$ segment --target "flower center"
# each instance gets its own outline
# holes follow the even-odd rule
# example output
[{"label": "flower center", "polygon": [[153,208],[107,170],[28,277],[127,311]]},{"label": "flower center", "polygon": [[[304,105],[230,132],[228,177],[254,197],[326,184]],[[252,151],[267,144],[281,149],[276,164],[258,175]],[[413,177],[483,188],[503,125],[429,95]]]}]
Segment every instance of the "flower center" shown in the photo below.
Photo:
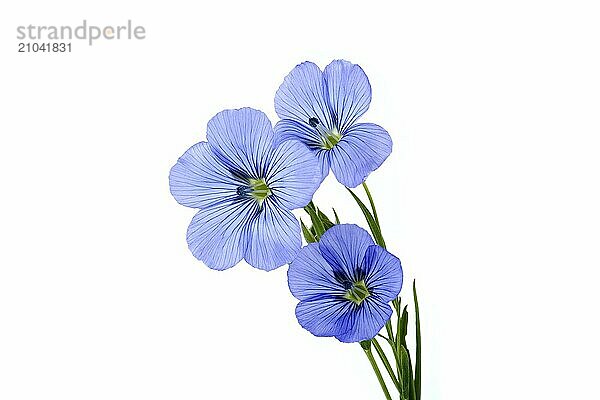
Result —
[{"label": "flower center", "polygon": [[249,185],[245,186],[239,186],[237,189],[237,194],[240,196],[244,196],[248,195],[252,197],[260,204],[269,196],[273,193],[267,185],[264,179],[254,179],[250,178],[248,181]]},{"label": "flower center", "polygon": [[328,132],[322,136],[322,148],[328,150],[334,147],[340,140],[342,136],[337,129],[337,128],[334,127],[330,132]]},{"label": "flower center", "polygon": [[360,305],[366,298],[370,296],[369,292],[363,279],[359,281],[354,283],[353,283],[351,287],[347,290],[343,297],[346,299],[351,301],[357,305]]}]

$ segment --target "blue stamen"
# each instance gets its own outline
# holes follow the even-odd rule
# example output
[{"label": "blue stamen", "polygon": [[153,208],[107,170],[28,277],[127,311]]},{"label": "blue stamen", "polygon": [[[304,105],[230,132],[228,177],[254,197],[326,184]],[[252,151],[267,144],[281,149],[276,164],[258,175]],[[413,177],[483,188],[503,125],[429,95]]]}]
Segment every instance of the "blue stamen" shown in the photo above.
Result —
[{"label": "blue stamen", "polygon": [[239,186],[236,191],[239,196],[244,196],[248,194],[252,191],[252,188],[249,186]]}]

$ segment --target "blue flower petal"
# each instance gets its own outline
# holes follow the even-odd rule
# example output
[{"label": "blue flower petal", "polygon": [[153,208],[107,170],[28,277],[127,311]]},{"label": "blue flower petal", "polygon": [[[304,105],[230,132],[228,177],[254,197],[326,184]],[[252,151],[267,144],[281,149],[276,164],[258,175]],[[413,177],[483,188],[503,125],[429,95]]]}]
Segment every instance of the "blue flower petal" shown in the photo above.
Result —
[{"label": "blue flower petal", "polygon": [[236,188],[240,184],[238,179],[232,176],[226,168],[215,158],[206,142],[202,142],[193,146],[184,153],[172,168],[169,175],[170,189],[173,196],[182,205],[194,208],[202,208],[209,207],[219,202],[231,200],[236,196]]},{"label": "blue flower petal", "polygon": [[314,157],[318,160],[317,164],[320,169],[320,183],[326,178],[329,173],[330,167],[328,153],[329,152],[321,148],[322,142],[322,137],[312,128],[308,128],[304,125],[295,121],[285,119],[287,120],[281,120],[274,126],[275,136],[274,142],[276,145],[288,141],[297,141],[302,143],[310,150]]},{"label": "blue flower petal", "polygon": [[324,233],[319,242],[319,249],[324,259],[337,271],[344,272],[348,278],[357,278],[357,266],[361,265],[368,247],[374,244],[373,240],[367,231],[354,224],[340,224],[332,227]]},{"label": "blue flower petal", "polygon": [[334,60],[325,69],[323,75],[326,85],[329,104],[333,118],[339,131],[343,133],[356,122],[358,118],[368,110],[371,99],[371,87],[368,78],[360,66],[343,60]]},{"label": "blue flower petal", "polygon": [[375,124],[367,123],[362,123],[354,125],[347,130],[340,140],[330,151],[329,157],[331,164],[331,168],[339,182],[348,187],[355,187],[362,183],[371,172],[378,168],[382,164],[392,151],[392,143],[390,135],[381,127]]},{"label": "blue flower petal", "polygon": [[293,141],[288,141],[279,145],[273,153],[266,177],[266,183],[272,192],[273,200],[280,206],[288,210],[304,207],[310,202],[321,181],[321,174],[320,167],[317,160],[314,156],[303,144]]},{"label": "blue flower petal", "polygon": [[368,248],[362,263],[362,268],[366,274],[365,283],[370,293],[386,303],[391,301],[397,297],[402,287],[403,281],[403,272],[400,260],[383,248],[377,245],[373,245]]},{"label": "blue flower petal", "polygon": [[289,119],[297,121],[305,125],[308,130],[311,126],[309,121],[315,117],[319,125],[329,130],[333,128],[333,126],[326,98],[325,86],[322,72],[317,65],[311,62],[303,62],[295,67],[284,79],[275,96],[275,109],[278,116],[282,119]]},{"label": "blue flower petal", "polygon": [[269,156],[273,149],[273,140],[274,136],[271,123],[268,118],[263,112],[250,108],[242,108],[235,110],[227,110],[217,113],[209,122],[207,128],[207,139],[215,155],[232,171],[239,176],[257,179],[265,176],[265,172],[268,167]]},{"label": "blue flower petal", "polygon": [[343,285],[336,280],[331,266],[323,257],[320,252],[318,243],[311,243],[301,249],[297,256],[290,265],[288,272],[288,283],[291,293],[299,300],[307,300],[319,297],[324,294],[331,295],[343,296],[345,292]]},{"label": "blue flower petal", "polygon": [[314,151],[313,154],[315,154],[319,163],[321,167],[321,183],[329,175],[330,167],[330,151],[328,150],[319,149]]},{"label": "blue flower petal", "polygon": [[274,128],[275,136],[274,143],[276,145],[289,140],[299,141],[305,145],[310,149],[320,148],[322,144],[322,137],[315,128],[309,126],[295,120],[287,119],[283,119],[276,123]]},{"label": "blue flower petal", "polygon": [[332,336],[340,334],[344,334],[347,332],[341,332],[339,320],[347,315],[352,306],[351,302],[341,300],[337,297],[327,296],[306,301],[301,301],[296,308],[296,316],[301,326],[316,336]]},{"label": "blue flower petal", "polygon": [[210,208],[200,210],[193,218],[188,228],[187,235],[188,247],[195,257],[212,269],[223,270],[231,267],[238,263],[243,257],[247,247],[247,226],[257,212],[257,204],[253,201],[238,201],[222,203]]},{"label": "blue flower petal", "polygon": [[352,310],[344,314],[343,317],[338,319],[338,323],[336,338],[342,342],[348,343],[361,341],[371,339],[376,336],[390,318],[392,314],[391,306],[374,296],[370,296],[362,302],[360,306],[354,306]]},{"label": "blue flower petal", "polygon": [[300,225],[294,216],[290,211],[281,209],[269,203],[267,199],[258,215],[253,219],[248,236],[248,246],[244,257],[249,264],[256,268],[269,271],[279,267],[292,261],[297,254],[302,245]]}]

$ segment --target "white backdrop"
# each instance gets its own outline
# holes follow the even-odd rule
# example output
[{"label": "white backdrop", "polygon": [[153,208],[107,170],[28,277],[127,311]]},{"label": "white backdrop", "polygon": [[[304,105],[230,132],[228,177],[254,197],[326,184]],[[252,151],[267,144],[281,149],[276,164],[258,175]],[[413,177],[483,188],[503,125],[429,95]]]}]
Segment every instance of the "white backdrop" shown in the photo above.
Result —
[{"label": "white backdrop", "polygon": [[[210,271],[188,252],[184,234],[194,211],[177,205],[168,192],[168,169],[190,145],[204,139],[206,122],[221,109],[249,106],[263,110],[274,120],[273,95],[285,75],[300,61],[311,60],[323,67],[335,57],[361,64],[373,85],[373,102],[363,120],[383,125],[392,135],[395,149],[386,163],[369,178],[390,247],[402,260],[408,280],[416,276],[423,310],[423,399],[532,399],[593,398],[597,396],[599,239],[600,104],[599,9],[595,1],[403,1],[383,2],[317,1],[163,2],[107,0],[91,5],[78,1],[4,1],[0,7],[0,182],[0,399],[380,399],[380,390],[358,345],[345,345],[331,339],[313,337],[297,324],[293,312],[296,303],[286,287],[286,266],[270,274],[242,265],[225,272]],[[147,38],[141,41],[74,42],[71,54],[17,54],[17,25],[78,25],[84,18],[96,25],[122,24],[130,19],[146,28]],[[319,205],[335,205],[343,220],[363,223],[360,212],[331,176],[315,197]]]}]

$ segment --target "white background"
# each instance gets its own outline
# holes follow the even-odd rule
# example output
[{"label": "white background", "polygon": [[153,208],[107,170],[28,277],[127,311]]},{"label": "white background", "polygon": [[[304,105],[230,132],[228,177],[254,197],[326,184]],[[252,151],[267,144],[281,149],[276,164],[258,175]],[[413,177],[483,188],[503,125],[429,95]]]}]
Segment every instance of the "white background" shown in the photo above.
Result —
[{"label": "white background", "polygon": [[[221,109],[250,106],[264,110],[274,121],[273,96],[284,76],[300,61],[311,60],[323,67],[335,57],[359,63],[370,76],[374,100],[362,121],[382,124],[394,138],[394,153],[369,179],[390,248],[402,259],[408,282],[417,277],[423,316],[423,399],[597,399],[599,240],[600,103],[599,10],[596,1],[460,1],[328,2],[322,1],[162,2],[107,0],[91,5],[78,1],[4,1],[0,13],[0,399],[383,399],[359,346],[311,336],[298,325],[293,314],[295,303],[286,286],[286,266],[270,274],[242,265],[225,272],[210,271],[188,252],[184,234],[194,211],[178,205],[168,193],[168,171],[181,152],[204,138],[207,120]],[[79,25],[84,18],[95,25],[120,25],[130,19],[147,29],[144,41],[74,42],[71,54],[17,54],[17,25]],[[362,222],[361,215],[344,190],[330,176],[315,198],[321,206],[335,205],[344,221]]]}]

